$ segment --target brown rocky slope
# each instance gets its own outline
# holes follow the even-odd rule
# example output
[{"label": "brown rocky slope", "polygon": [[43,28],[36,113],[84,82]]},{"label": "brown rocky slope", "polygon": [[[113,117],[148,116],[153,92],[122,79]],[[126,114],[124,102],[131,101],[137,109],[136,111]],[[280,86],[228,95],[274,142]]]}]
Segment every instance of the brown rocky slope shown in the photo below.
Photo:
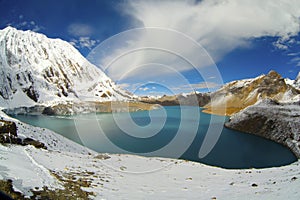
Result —
[{"label": "brown rocky slope", "polygon": [[238,112],[243,109],[254,104],[260,100],[270,98],[278,101],[285,100],[292,98],[300,93],[300,91],[291,86],[287,84],[281,76],[276,72],[272,70],[266,75],[262,75],[256,78],[236,81],[231,82],[225,85],[217,91],[211,94],[212,101],[203,107],[207,109],[203,112],[224,115],[231,115]]}]

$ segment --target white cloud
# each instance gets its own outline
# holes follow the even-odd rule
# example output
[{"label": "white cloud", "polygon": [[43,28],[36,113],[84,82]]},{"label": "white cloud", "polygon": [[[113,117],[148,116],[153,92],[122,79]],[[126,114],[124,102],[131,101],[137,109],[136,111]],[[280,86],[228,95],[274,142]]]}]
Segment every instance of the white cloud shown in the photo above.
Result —
[{"label": "white cloud", "polygon": [[146,91],[150,89],[147,87],[142,87],[140,88],[139,89],[139,90],[144,91]]},{"label": "white cloud", "polygon": [[130,86],[130,84],[128,83],[121,83],[117,84],[120,88],[125,89],[129,88]]},{"label": "white cloud", "polygon": [[300,55],[300,52],[295,52],[287,54],[289,56],[296,56]]},{"label": "white cloud", "polygon": [[279,1],[267,0],[262,1],[260,0],[205,0],[197,3],[194,1],[179,1],[167,0],[162,2],[154,1],[133,1],[126,7],[126,11],[139,21],[146,27],[159,27],[175,29],[184,33],[192,37],[202,44],[211,54],[213,58],[218,59],[236,47],[246,45],[249,39],[267,36],[276,36],[287,39],[291,36],[296,35],[299,31],[300,1],[296,0],[277,0]]},{"label": "white cloud", "polygon": [[90,50],[94,47],[99,43],[99,40],[95,40],[90,38],[91,37],[80,37],[77,39],[70,39],[72,40],[68,42],[75,47],[80,48],[86,48]]},{"label": "white cloud", "polygon": [[300,59],[299,55],[300,55],[299,53],[291,53],[287,55],[294,57],[290,60],[289,64],[295,64],[296,67],[299,67],[300,65]]},{"label": "white cloud", "polygon": [[[148,1],[128,1],[121,9],[126,13],[130,15],[134,18],[133,24],[140,24],[140,27],[153,27],[167,29],[171,29],[180,32],[176,35],[162,32],[140,31],[127,37],[117,39],[104,49],[106,53],[105,57],[96,56],[102,66],[109,66],[109,68],[104,68],[107,74],[115,80],[119,80],[125,77],[135,77],[149,79],[149,77],[162,77],[172,73],[179,74],[194,67],[201,70],[206,76],[206,83],[210,77],[216,77],[214,81],[216,84],[220,84],[220,75],[209,72],[206,72],[208,66],[214,65],[204,50],[201,50],[190,41],[180,33],[184,34],[198,42],[206,49],[215,62],[219,61],[228,53],[237,48],[251,46],[251,41],[254,39],[268,36],[278,38],[278,41],[274,45],[281,49],[288,49],[288,44],[295,42],[291,39],[299,33],[300,5],[300,0],[263,0],[220,0],[186,1],[177,1],[171,0],[159,1],[152,0]],[[196,63],[193,67],[179,56],[162,50],[154,49],[141,49],[139,48],[151,46],[160,47],[163,49],[170,49],[175,52]],[[127,56],[122,56],[125,52]],[[111,50],[108,46],[113,47]]]},{"label": "white cloud", "polygon": [[220,87],[220,85],[214,82],[200,82],[202,83],[192,84],[190,85],[195,89],[204,89],[208,88],[212,89]]},{"label": "white cloud", "polygon": [[273,42],[273,45],[277,48],[283,50],[287,50],[288,49],[288,45],[287,45],[279,40],[275,41],[277,42]]},{"label": "white cloud", "polygon": [[99,43],[99,40],[91,39],[91,35],[92,35],[94,31],[92,27],[90,25],[81,23],[73,23],[69,25],[67,29],[69,34],[75,37],[69,41],[69,43],[78,48],[86,48],[90,50],[94,47]]},{"label": "white cloud", "polygon": [[68,26],[68,33],[73,36],[78,37],[89,36],[93,33],[93,29],[90,25],[86,24],[78,23],[73,23]]},{"label": "white cloud", "polygon": [[195,90],[204,89],[216,89],[220,87],[221,85],[214,82],[199,82],[201,83],[191,84],[183,85],[172,87],[171,89],[175,91],[186,92],[191,92]]},{"label": "white cloud", "polygon": [[[37,32],[43,29],[45,29],[44,27],[39,25],[34,21],[25,21],[27,20],[16,23],[10,23],[6,25],[11,26],[12,26],[18,29],[24,29],[31,30],[35,32]],[[21,14],[19,17],[20,20],[24,18],[23,14],[22,16]]]}]

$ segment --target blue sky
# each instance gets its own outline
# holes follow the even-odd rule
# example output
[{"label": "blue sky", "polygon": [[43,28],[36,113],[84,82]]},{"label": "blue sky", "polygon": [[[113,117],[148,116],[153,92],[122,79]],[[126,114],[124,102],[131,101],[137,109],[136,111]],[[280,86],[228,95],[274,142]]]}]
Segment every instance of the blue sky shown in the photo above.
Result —
[{"label": "blue sky", "polygon": [[[59,1],[43,0],[0,0],[0,29],[4,28],[9,25],[24,30],[31,30],[42,33],[51,38],[59,38],[68,41],[78,49],[84,56],[88,56],[92,49],[114,35],[133,28],[152,27],[166,28],[180,32],[200,43],[214,61],[220,73],[223,82],[228,82],[234,80],[253,77],[267,73],[272,69],[276,70],[284,77],[294,79],[300,70],[300,4],[298,0],[284,1],[278,1],[275,5],[273,0],[261,1],[257,0],[241,1],[236,0],[182,1],[140,1],[120,0],[116,1],[94,0],[63,0]],[[138,94],[156,93],[168,91],[172,93],[185,92],[187,87],[176,83],[170,72],[160,73],[159,67],[153,67],[153,70],[136,70],[130,66],[135,63],[140,65],[151,61],[160,62],[158,55],[154,54],[149,57],[145,51],[142,57],[139,53],[139,63],[134,57],[106,72],[115,81],[130,90]],[[175,71],[185,77],[192,88],[201,91],[206,91],[204,80],[208,81],[213,76],[204,78],[197,74],[193,68],[174,66]],[[128,47],[115,45],[114,50],[106,53],[106,57],[115,56],[118,49],[128,50]],[[120,78],[116,72],[121,67],[132,74],[127,77]],[[212,80],[207,83],[212,89],[221,82]],[[145,35],[138,35],[140,43],[148,39]],[[170,39],[169,43],[177,43],[178,39]],[[196,66],[197,69],[208,66]]]}]

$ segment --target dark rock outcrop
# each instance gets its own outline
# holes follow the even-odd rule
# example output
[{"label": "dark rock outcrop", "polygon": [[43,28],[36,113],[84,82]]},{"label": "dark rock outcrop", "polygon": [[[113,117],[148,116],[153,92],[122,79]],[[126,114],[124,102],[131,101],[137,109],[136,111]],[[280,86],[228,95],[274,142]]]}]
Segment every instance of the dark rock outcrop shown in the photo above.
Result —
[{"label": "dark rock outcrop", "polygon": [[42,114],[43,110],[47,107],[40,105],[35,105],[37,106],[25,107],[9,108],[1,110],[3,111],[7,114],[9,115],[24,114],[38,115]]},{"label": "dark rock outcrop", "polygon": [[183,95],[181,94],[170,96],[165,95],[159,98],[157,98],[141,97],[140,100],[141,102],[153,104],[158,104],[164,106],[174,106],[179,105],[194,106],[198,106],[202,107],[210,102],[210,94],[206,93],[189,93],[191,94]]},{"label": "dark rock outcrop", "polygon": [[15,122],[8,121],[2,120],[0,120],[0,134],[9,133],[12,135],[17,136],[17,127],[15,123]]},{"label": "dark rock outcrop", "polygon": [[42,113],[42,114],[49,115],[70,115],[88,113],[99,113],[120,112],[133,112],[143,110],[150,110],[158,108],[158,107],[159,106],[146,103],[138,102],[126,102],[117,101],[113,102],[90,102],[74,103],[58,104],[53,106],[45,107]]},{"label": "dark rock outcrop", "polygon": [[13,181],[10,179],[6,180],[0,180],[0,199],[6,200],[21,199],[25,199],[24,195],[20,192],[15,190],[15,188],[13,186]]},{"label": "dark rock outcrop", "polygon": [[45,108],[44,109],[42,112],[42,114],[49,115],[55,115],[56,114],[55,110],[51,107],[50,106]]},{"label": "dark rock outcrop", "polygon": [[22,140],[22,139],[18,137],[17,132],[17,127],[15,123],[15,122],[8,121],[4,120],[0,120],[0,144],[9,144],[24,145],[22,146],[28,145],[32,145],[36,147],[36,148],[40,148],[47,149],[44,143],[42,143],[31,138],[26,138]]},{"label": "dark rock outcrop", "polygon": [[21,144],[22,142],[22,140],[21,139],[17,137],[17,128],[15,123],[10,121],[0,120],[0,143],[4,143]]},{"label": "dark rock outcrop", "polygon": [[0,143],[3,144],[8,143],[12,144],[16,144],[20,145],[22,144],[22,140],[19,138],[15,136],[8,133],[2,133],[4,134],[0,134]]},{"label": "dark rock outcrop", "polygon": [[40,148],[47,149],[44,143],[37,141],[31,138],[26,138],[22,141],[22,145],[31,145],[37,148]]},{"label": "dark rock outcrop", "polygon": [[269,139],[286,146],[300,159],[300,102],[290,103],[279,103],[273,100],[264,100],[237,113],[230,118],[229,122],[225,123],[225,126],[232,129],[261,136],[265,138]]}]

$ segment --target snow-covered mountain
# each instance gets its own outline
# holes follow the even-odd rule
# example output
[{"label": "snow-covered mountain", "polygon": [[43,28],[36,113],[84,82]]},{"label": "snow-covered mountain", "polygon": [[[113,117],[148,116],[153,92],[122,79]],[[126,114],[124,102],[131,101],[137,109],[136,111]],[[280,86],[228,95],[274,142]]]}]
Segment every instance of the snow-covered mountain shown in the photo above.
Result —
[{"label": "snow-covered mountain", "polygon": [[300,89],[300,73],[299,71],[298,75],[294,81],[293,86],[298,89]]},{"label": "snow-covered mountain", "polygon": [[[211,102],[204,107],[208,109],[204,112],[214,112],[212,113],[231,115],[245,108],[254,104],[260,100],[269,98],[273,99],[277,101],[286,102],[291,102],[298,101],[300,97],[300,91],[295,88],[294,85],[287,84],[285,80],[275,71],[271,71],[267,74],[255,78],[235,81],[225,84],[222,88],[212,94],[211,95]],[[214,109],[214,111],[211,110]]]},{"label": "snow-covered mountain", "polygon": [[285,78],[285,80],[286,84],[287,84],[294,87],[295,88],[300,90],[300,72],[299,72],[295,80],[292,80],[288,78]]},{"label": "snow-covered mountain", "polygon": [[44,35],[29,31],[23,31],[8,27],[0,31],[0,106],[7,107],[13,107],[33,105],[38,103],[43,104],[71,101],[98,101],[121,100],[129,98],[128,94],[119,88],[99,69],[86,60],[72,45],[59,39],[49,39]]}]

